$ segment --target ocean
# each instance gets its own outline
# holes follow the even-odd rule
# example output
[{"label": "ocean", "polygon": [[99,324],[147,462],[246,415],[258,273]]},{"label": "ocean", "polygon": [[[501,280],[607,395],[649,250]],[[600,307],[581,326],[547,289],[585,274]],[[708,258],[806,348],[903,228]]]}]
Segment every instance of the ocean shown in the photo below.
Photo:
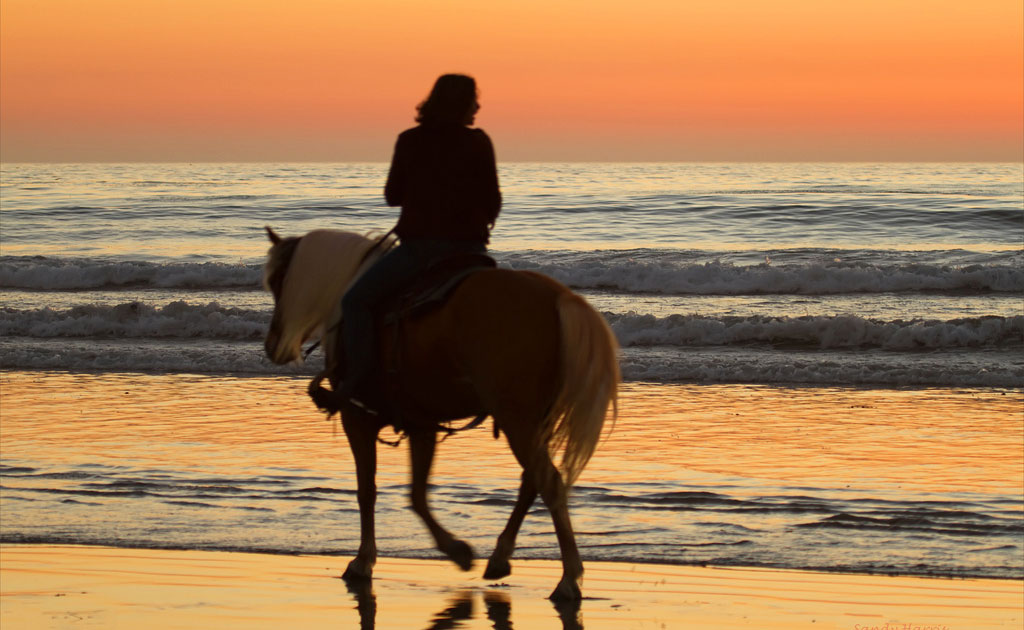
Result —
[{"label": "ocean", "polygon": [[[623,413],[574,491],[571,508],[585,559],[782,567],[842,571],[1023,578],[1024,566],[1024,172],[1020,164],[605,164],[515,163],[498,168],[505,202],[489,247],[501,267],[545,272],[583,295],[607,318],[621,345]],[[358,544],[353,468],[343,436],[305,400],[305,381],[322,363],[318,351],[303,364],[276,367],[263,356],[262,341],[273,306],[260,284],[268,224],[284,236],[320,228],[387,231],[398,217],[381,199],[387,164],[3,164],[0,181],[0,542],[352,554]],[[514,502],[517,474],[509,451],[482,429],[442,444],[431,497],[439,519],[486,555]],[[407,474],[403,449],[382,448],[379,513],[382,554],[436,558],[405,497]],[[539,502],[524,526],[517,557],[557,557],[550,521]]]}]

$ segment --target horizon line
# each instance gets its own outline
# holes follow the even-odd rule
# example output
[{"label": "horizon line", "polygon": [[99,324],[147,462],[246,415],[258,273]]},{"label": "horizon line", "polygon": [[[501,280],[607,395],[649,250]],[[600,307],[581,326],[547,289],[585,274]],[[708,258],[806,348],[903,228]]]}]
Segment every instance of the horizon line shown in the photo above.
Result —
[{"label": "horizon line", "polygon": [[[821,159],[817,160],[763,159],[660,160],[654,159],[612,160],[590,159],[577,160],[571,159],[558,160],[548,159],[526,160],[499,160],[497,165],[508,164],[980,164],[1014,164],[1024,166],[1024,155],[1015,160],[999,159]],[[158,164],[344,164],[390,164],[390,160],[224,160],[195,160],[158,159],[154,160],[0,160],[0,165],[60,165],[83,164],[108,165]]]}]

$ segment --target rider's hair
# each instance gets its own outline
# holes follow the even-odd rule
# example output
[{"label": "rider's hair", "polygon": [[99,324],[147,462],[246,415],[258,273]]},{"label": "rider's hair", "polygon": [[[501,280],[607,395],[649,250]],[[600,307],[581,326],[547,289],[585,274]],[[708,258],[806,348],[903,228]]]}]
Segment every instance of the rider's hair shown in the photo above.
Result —
[{"label": "rider's hair", "polygon": [[456,74],[446,74],[439,77],[435,83],[428,97],[417,106],[416,122],[423,124],[465,124],[467,115],[471,107],[475,104],[477,97],[477,88],[475,80],[468,75]]}]

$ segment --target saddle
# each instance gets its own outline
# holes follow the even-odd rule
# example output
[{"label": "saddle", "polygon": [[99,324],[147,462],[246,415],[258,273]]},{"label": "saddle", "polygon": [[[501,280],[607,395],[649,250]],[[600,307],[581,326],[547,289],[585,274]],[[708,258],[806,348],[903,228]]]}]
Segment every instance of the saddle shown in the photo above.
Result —
[{"label": "saddle", "polygon": [[[404,400],[400,385],[402,342],[402,321],[412,317],[422,315],[443,305],[463,280],[476,272],[497,267],[496,261],[486,254],[458,254],[440,260],[431,265],[411,284],[391,297],[384,300],[375,317],[379,347],[389,347],[390,352],[377,354],[377,381],[364,392],[360,392],[372,413],[387,416],[388,423],[400,431],[412,425],[423,426],[423,419],[414,420],[404,413],[408,406]],[[328,375],[325,371],[310,383],[309,394],[317,406],[331,415],[341,409],[341,404],[320,383]],[[340,381],[344,380],[347,361],[343,346],[339,343],[333,375]],[[487,415],[478,417],[463,429],[479,425]],[[450,430],[434,421],[429,428],[437,430]],[[390,343],[383,343],[386,335]]]},{"label": "saddle", "polygon": [[405,317],[424,312],[441,306],[449,296],[466,277],[479,270],[498,266],[493,258],[485,254],[458,254],[440,260],[428,267],[420,277],[404,290],[384,302],[379,315],[380,324],[392,324]]}]

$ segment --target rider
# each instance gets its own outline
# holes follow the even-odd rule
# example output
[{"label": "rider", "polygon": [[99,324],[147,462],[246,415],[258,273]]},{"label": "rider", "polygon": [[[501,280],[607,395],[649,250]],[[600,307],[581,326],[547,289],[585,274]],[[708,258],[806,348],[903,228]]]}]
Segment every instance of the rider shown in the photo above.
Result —
[{"label": "rider", "polygon": [[426,100],[417,106],[416,126],[401,133],[397,140],[385,189],[385,199],[389,206],[402,206],[395,232],[401,241],[362,275],[348,290],[342,300],[342,329],[340,337],[346,352],[347,374],[340,390],[342,400],[351,400],[363,393],[372,372],[376,346],[373,314],[383,300],[409,283],[431,264],[448,256],[465,253],[484,253],[501,204],[494,149],[484,130],[471,128],[479,107],[476,81],[467,75],[447,74],[438,78]]}]

